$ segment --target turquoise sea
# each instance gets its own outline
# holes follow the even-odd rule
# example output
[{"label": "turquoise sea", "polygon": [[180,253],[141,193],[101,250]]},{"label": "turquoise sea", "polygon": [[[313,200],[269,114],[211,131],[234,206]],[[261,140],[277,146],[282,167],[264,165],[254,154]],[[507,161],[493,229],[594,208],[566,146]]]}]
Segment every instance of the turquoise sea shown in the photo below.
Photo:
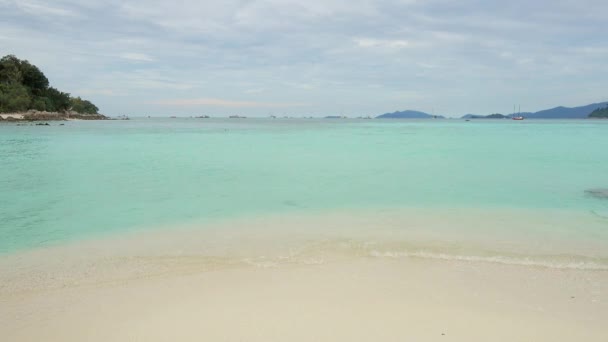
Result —
[{"label": "turquoise sea", "polygon": [[[140,119],[125,121],[70,121],[61,126],[55,121],[49,126],[18,126],[14,124],[0,124],[0,253],[9,253],[127,231],[153,229],[191,222],[292,213],[306,215],[335,210],[356,212],[400,208],[441,213],[473,210],[477,212],[536,213],[540,216],[566,212],[588,218],[587,223],[566,222],[553,228],[546,225],[532,237],[540,242],[545,238],[588,241],[608,248],[608,200],[587,195],[586,189],[608,188],[608,121],[499,120],[421,120],[235,119]],[[490,236],[506,229],[526,235],[527,225],[505,223],[503,217],[500,225],[488,219],[470,231]],[[467,227],[457,226],[452,234],[466,234]]]}]

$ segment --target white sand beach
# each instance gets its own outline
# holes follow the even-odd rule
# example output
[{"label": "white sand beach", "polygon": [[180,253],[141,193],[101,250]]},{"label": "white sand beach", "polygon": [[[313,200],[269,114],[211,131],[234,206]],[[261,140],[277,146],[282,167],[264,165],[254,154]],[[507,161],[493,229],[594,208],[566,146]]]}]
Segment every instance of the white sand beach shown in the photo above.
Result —
[{"label": "white sand beach", "polygon": [[[372,254],[354,238],[343,239],[301,234],[296,230],[293,235],[246,233],[225,226],[246,222],[237,220],[194,233],[188,230],[148,232],[63,245],[9,255],[0,259],[0,336],[7,341],[168,341],[402,341],[607,341],[608,337],[605,321],[608,316],[608,272],[604,270],[550,267],[475,260]],[[284,218],[259,220],[255,223],[270,233],[278,222],[287,223]],[[311,225],[314,221],[299,220],[292,222],[294,227]],[[339,216],[327,217],[322,221],[334,227]]]},{"label": "white sand beach", "polygon": [[608,334],[605,324],[608,311],[604,287],[608,280],[608,275],[577,271],[561,271],[489,264],[416,260],[351,260],[328,265],[291,266],[278,268],[252,267],[216,269],[205,272],[196,271],[197,260],[185,259],[173,261],[185,267],[182,274],[167,274],[122,281],[110,281],[30,293],[3,294],[0,326],[4,341],[118,341],[127,340],[160,341],[174,340],[187,341],[378,341],[413,340],[422,341],[606,341]]}]

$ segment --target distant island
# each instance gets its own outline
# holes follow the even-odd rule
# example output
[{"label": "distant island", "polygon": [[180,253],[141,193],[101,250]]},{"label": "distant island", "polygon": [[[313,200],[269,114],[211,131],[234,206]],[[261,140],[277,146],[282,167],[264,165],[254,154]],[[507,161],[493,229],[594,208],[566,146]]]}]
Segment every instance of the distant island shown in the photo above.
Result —
[{"label": "distant island", "polygon": [[484,116],[485,115],[480,115],[468,114],[463,116],[462,119],[510,119],[511,117],[512,116],[504,115],[499,113],[495,113],[493,114],[492,114]]},{"label": "distant island", "polygon": [[[535,112],[526,112],[506,114],[495,113],[487,115],[467,114],[461,117],[461,119],[509,119],[515,116],[521,115],[527,119],[569,119],[602,118],[608,106],[608,102],[601,102],[582,106],[570,108],[561,106]],[[392,113],[387,113],[376,116],[379,119],[422,119],[445,118],[445,115],[434,115],[420,111],[410,110],[405,110],[401,111],[396,111]]]},{"label": "distant island", "polygon": [[608,105],[604,108],[599,108],[590,113],[588,117],[591,118],[608,118]]},{"label": "distant island", "polygon": [[439,115],[433,115],[418,111],[410,110],[406,110],[404,111],[398,111],[391,113],[386,113],[378,116],[375,118],[382,119],[425,119],[438,118],[442,119],[446,117]]},{"label": "distant island", "polygon": [[98,108],[92,103],[79,97],[74,97],[53,87],[49,86],[49,80],[39,68],[25,60],[21,60],[13,55],[6,55],[0,59],[0,120],[16,121],[23,120],[29,121],[77,119],[107,119],[107,117],[98,113]]}]

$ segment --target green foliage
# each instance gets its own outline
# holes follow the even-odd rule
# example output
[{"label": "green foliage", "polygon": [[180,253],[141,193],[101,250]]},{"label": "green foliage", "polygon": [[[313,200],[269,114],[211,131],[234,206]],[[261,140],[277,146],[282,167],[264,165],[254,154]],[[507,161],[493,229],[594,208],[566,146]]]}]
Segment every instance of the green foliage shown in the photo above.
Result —
[{"label": "green foliage", "polygon": [[54,111],[66,111],[70,109],[70,94],[62,92],[53,87],[49,87],[45,92],[45,97],[48,98],[51,109],[47,108],[47,110]]},{"label": "green foliage", "polygon": [[487,115],[486,118],[499,119],[504,119],[509,117],[499,113],[494,113],[494,114]]},{"label": "green foliage", "polygon": [[49,86],[49,81],[45,76],[36,66],[32,65],[27,61],[23,61],[21,64],[21,69],[23,81],[22,82],[24,86],[28,87],[34,96],[39,96],[43,95],[45,91]]},{"label": "green foliage", "polygon": [[24,111],[28,109],[31,102],[31,99],[29,94],[27,88],[20,84],[0,84],[0,112],[17,112]]},{"label": "green foliage", "polygon": [[590,113],[588,117],[591,118],[608,118],[608,106],[605,108],[599,108]]},{"label": "green foliage", "polygon": [[75,111],[79,113],[90,114],[96,114],[98,113],[98,109],[94,104],[87,100],[83,100],[79,97],[75,97],[77,98],[72,98],[70,99],[71,105],[71,110]]},{"label": "green foliage", "polygon": [[98,108],[92,103],[79,97],[71,99],[70,94],[62,92],[53,87],[49,87],[49,81],[39,68],[25,60],[21,60],[13,55],[8,55],[0,58],[0,112],[20,112],[32,109],[41,111],[60,112],[71,110],[84,114],[98,114]]},{"label": "green foliage", "polygon": [[13,55],[8,55],[1,58],[0,61],[0,83],[7,85],[21,84],[23,79],[20,67],[20,60]]}]

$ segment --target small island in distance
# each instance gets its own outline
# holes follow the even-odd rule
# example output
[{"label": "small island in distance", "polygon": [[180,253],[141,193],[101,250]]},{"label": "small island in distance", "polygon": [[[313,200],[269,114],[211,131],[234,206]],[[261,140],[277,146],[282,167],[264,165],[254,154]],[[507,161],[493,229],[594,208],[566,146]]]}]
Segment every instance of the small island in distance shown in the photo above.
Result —
[{"label": "small island in distance", "polygon": [[599,108],[590,113],[588,117],[591,118],[608,118],[608,105],[604,108]]},{"label": "small island in distance", "polygon": [[[535,112],[527,112],[504,114],[496,113],[488,115],[466,114],[459,118],[463,119],[511,119],[512,117],[521,115],[527,119],[575,119],[598,118],[606,117],[608,110],[608,102],[603,102],[575,107],[566,107],[560,106]],[[411,110],[404,110],[391,113],[387,113],[376,116],[377,119],[445,119],[446,115],[435,115],[419,111]]]},{"label": "small island in distance", "polygon": [[98,113],[98,108],[92,103],[79,97],[73,97],[68,93],[63,92],[49,85],[49,80],[39,68],[25,60],[21,60],[13,55],[6,55],[0,59],[0,120],[13,121],[42,121],[76,119],[87,120],[103,120],[109,118]]}]

